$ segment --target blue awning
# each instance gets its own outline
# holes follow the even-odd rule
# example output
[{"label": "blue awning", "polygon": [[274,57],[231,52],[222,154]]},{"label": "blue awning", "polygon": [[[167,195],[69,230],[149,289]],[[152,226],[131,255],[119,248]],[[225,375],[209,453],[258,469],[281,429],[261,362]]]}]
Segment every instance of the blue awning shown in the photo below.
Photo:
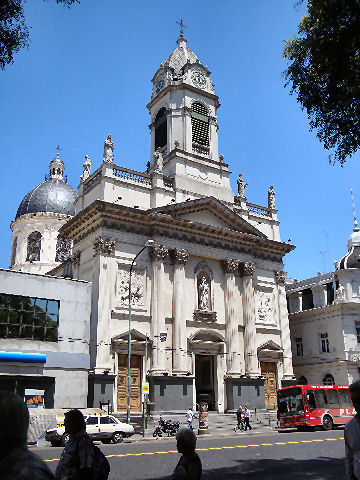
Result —
[{"label": "blue awning", "polygon": [[36,353],[11,352],[0,352],[0,362],[11,362],[34,363],[46,363],[46,354]]}]

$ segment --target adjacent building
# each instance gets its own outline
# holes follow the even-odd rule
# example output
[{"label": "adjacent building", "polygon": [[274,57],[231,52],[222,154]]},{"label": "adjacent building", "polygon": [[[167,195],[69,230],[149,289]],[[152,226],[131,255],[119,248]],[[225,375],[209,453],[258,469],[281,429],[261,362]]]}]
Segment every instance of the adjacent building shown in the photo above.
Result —
[{"label": "adjacent building", "polygon": [[355,218],[354,230],[348,241],[348,252],[339,262],[335,262],[336,267],[335,271],[302,281],[294,281],[286,285],[286,290],[288,301],[290,329],[292,344],[294,373],[299,384],[348,384],[360,379],[360,276],[360,232]]}]

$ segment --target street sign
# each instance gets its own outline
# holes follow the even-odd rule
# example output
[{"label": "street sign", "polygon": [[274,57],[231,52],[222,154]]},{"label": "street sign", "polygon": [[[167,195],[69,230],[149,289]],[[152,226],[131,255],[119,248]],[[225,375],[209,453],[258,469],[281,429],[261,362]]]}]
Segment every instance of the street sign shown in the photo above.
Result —
[{"label": "street sign", "polygon": [[149,384],[148,382],[145,382],[142,384],[143,394],[149,394]]}]

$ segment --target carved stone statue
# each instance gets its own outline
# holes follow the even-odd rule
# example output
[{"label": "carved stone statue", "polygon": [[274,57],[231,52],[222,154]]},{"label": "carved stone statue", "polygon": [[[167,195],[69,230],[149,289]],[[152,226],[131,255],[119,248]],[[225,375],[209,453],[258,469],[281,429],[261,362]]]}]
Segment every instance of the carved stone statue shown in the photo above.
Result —
[{"label": "carved stone statue", "polygon": [[91,170],[91,160],[88,155],[85,155],[85,161],[83,165],[83,174],[81,175],[81,179],[83,182],[88,178],[89,178]]},{"label": "carved stone statue", "polygon": [[198,279],[198,308],[201,310],[209,310],[209,302],[210,288],[209,281],[207,277],[204,276],[200,279]]},{"label": "carved stone statue", "polygon": [[162,173],[163,169],[163,159],[160,147],[158,147],[154,154],[154,171],[158,173]]},{"label": "carved stone statue", "polygon": [[114,145],[111,139],[111,135],[109,134],[106,139],[104,143],[104,147],[103,162],[108,163],[113,163],[114,158],[113,155]]},{"label": "carved stone statue", "polygon": [[271,185],[268,190],[268,208],[274,210],[275,208],[275,192],[273,186]]},{"label": "carved stone statue", "polygon": [[245,190],[248,185],[243,179],[242,174],[240,173],[237,179],[238,191],[238,196],[243,199],[246,199],[245,192]]},{"label": "carved stone statue", "polygon": [[340,302],[345,300],[345,289],[343,285],[339,285],[339,286],[336,290],[336,302]]}]

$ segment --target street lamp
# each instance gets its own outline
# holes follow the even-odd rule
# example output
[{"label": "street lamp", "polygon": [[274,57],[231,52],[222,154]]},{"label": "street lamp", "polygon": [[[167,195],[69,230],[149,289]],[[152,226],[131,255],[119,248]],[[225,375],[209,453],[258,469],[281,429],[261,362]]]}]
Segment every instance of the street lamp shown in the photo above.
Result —
[{"label": "street lamp", "polygon": [[128,376],[127,407],[127,423],[130,424],[130,399],[131,377],[130,373],[131,363],[131,288],[132,272],[134,264],[138,256],[144,251],[146,247],[154,245],[156,243],[152,240],[147,240],[144,246],[137,254],[132,261],[130,269],[129,282],[129,314],[128,337]]}]

